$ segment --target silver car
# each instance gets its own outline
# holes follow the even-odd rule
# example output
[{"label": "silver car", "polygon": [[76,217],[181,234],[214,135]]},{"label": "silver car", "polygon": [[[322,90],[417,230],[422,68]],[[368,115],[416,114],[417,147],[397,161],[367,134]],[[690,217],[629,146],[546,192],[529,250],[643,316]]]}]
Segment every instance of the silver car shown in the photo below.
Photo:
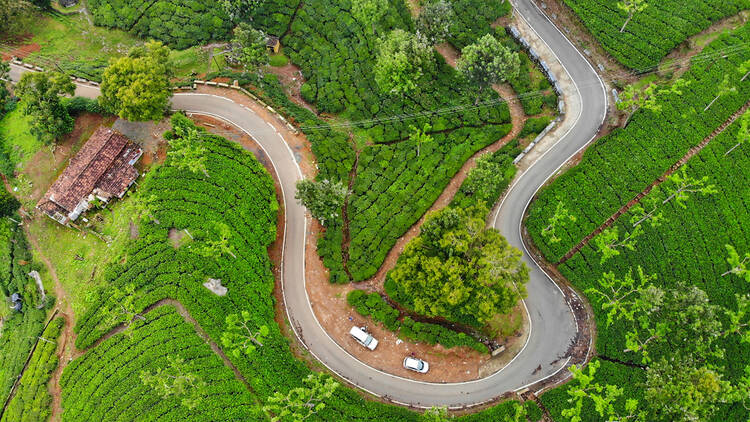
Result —
[{"label": "silver car", "polygon": [[404,368],[417,372],[422,373],[427,373],[429,369],[429,364],[423,360],[407,356],[404,360],[403,363]]}]

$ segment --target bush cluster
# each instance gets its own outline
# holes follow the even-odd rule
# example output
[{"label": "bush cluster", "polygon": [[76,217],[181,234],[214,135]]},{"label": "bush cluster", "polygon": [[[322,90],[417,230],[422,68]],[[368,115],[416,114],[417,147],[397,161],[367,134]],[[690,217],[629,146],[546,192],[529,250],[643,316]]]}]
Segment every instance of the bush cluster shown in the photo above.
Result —
[{"label": "bush cluster", "polygon": [[400,319],[400,312],[389,304],[377,293],[366,293],[361,290],[351,290],[347,296],[347,301],[360,315],[372,317],[376,321],[382,323],[385,327],[392,331],[398,332],[399,337],[419,342],[423,342],[431,345],[440,344],[446,348],[463,346],[471,348],[481,353],[489,353],[487,346],[467,334],[455,331],[438,324],[416,322],[408,316]]}]

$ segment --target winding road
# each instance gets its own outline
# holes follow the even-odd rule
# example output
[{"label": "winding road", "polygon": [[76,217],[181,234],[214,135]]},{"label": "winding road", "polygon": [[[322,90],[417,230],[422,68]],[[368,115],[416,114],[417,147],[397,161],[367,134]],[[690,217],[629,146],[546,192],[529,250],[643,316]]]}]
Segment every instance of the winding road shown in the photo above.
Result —
[{"label": "winding road", "polygon": [[[302,173],[288,145],[274,128],[251,110],[224,97],[192,93],[178,93],[172,99],[172,109],[213,116],[229,122],[250,135],[261,145],[275,168],[281,187],[285,209],[286,226],[281,267],[285,308],[296,335],[315,357],[336,374],[370,393],[387,398],[395,402],[420,407],[440,406],[463,407],[490,401],[506,392],[518,390],[552,376],[565,368],[570,360],[568,351],[577,334],[578,324],[561,291],[526,252],[523,257],[530,269],[530,280],[527,286],[528,296],[525,302],[531,323],[529,339],[521,352],[504,368],[491,376],[470,382],[441,384],[415,381],[387,374],[366,365],[354,358],[332,340],[318,322],[311,307],[305,287],[305,268],[304,251],[308,217],[304,208],[294,200],[295,183],[302,178]],[[530,0],[514,0],[515,11],[554,52],[576,86],[581,106],[579,115],[567,117],[575,119],[575,124],[544,154],[516,179],[500,206],[493,223],[514,246],[525,249],[521,235],[522,218],[529,203],[539,188],[566,162],[594,138],[606,114],[607,94],[603,84],[591,65],[564,36]],[[100,95],[97,87],[79,84],[75,94],[92,98]],[[25,69],[14,65],[11,70],[11,78],[16,80]]]}]

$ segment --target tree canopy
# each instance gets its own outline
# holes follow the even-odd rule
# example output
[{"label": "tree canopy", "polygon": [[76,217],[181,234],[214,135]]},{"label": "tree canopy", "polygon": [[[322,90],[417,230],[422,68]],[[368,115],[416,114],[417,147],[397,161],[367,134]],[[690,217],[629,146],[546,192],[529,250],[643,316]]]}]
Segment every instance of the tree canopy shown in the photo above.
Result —
[{"label": "tree canopy", "polygon": [[528,270],[521,258],[521,252],[510,245],[497,230],[485,227],[486,206],[480,205],[466,209],[449,207],[428,215],[421,229],[420,235],[407,244],[395,268],[388,274],[387,291],[394,299],[424,315],[434,317],[444,317],[450,320],[474,325],[485,324],[496,315],[509,312],[525,293],[524,284],[528,279]]},{"label": "tree canopy", "polygon": [[168,108],[169,100],[172,94],[170,82],[173,72],[172,65],[169,59],[170,49],[159,42],[153,41],[147,43],[143,46],[133,47],[127,56],[111,60],[102,77],[100,103],[104,108],[127,120],[136,121],[161,120]]},{"label": "tree canopy", "polygon": [[221,7],[230,18],[232,22],[237,22],[244,19],[251,20],[255,11],[262,6],[265,0],[220,0]]},{"label": "tree canopy", "polygon": [[74,120],[61,100],[63,95],[74,95],[75,86],[68,76],[59,72],[48,72],[28,72],[23,74],[15,89],[15,94],[21,98],[24,114],[31,117],[30,132],[44,144],[51,144],[58,138],[73,130]]},{"label": "tree canopy", "polygon": [[374,68],[376,82],[382,91],[396,95],[403,95],[418,89],[418,83],[424,74],[429,72],[434,67],[434,60],[432,48],[428,44],[425,39],[414,34],[400,29],[395,29],[379,40],[375,70]]},{"label": "tree canopy", "polygon": [[456,69],[467,79],[478,86],[481,90],[497,83],[503,83],[518,76],[520,65],[520,59],[518,53],[513,52],[492,35],[487,34],[474,43],[463,48],[462,54],[457,63]]},{"label": "tree canopy", "polygon": [[238,25],[234,30],[234,36],[231,43],[231,53],[234,59],[248,72],[253,72],[257,70],[262,66],[268,64],[269,59],[268,52],[266,45],[266,37],[265,33],[252,27],[248,24],[243,22]]},{"label": "tree canopy", "polygon": [[338,182],[335,183],[328,180],[316,181],[305,179],[297,182],[295,198],[311,212],[312,216],[320,221],[324,225],[335,219],[339,215],[346,196],[347,190],[342,183]]},{"label": "tree canopy", "polygon": [[455,14],[451,5],[444,0],[438,0],[438,1],[426,4],[422,8],[416,22],[417,32],[427,40],[431,44],[438,44],[444,42],[449,35],[452,22],[455,20]]}]

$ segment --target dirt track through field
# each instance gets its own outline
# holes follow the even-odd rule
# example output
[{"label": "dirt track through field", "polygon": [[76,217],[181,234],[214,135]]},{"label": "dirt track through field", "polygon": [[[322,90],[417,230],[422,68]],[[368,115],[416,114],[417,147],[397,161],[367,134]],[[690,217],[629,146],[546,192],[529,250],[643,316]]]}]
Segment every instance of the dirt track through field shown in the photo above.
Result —
[{"label": "dirt track through field", "polygon": [[750,100],[733,114],[709,135],[705,138],[697,145],[693,147],[679,160],[674,164],[665,172],[631,200],[623,206],[592,232],[585,237],[569,251],[565,254],[561,260],[554,265],[560,266],[582,249],[593,238],[608,228],[612,226],[619,217],[628,212],[631,208],[637,204],[655,188],[664,182],[690,159],[696,155],[716,137],[720,134],[730,125],[734,122],[746,111],[750,108]]}]

